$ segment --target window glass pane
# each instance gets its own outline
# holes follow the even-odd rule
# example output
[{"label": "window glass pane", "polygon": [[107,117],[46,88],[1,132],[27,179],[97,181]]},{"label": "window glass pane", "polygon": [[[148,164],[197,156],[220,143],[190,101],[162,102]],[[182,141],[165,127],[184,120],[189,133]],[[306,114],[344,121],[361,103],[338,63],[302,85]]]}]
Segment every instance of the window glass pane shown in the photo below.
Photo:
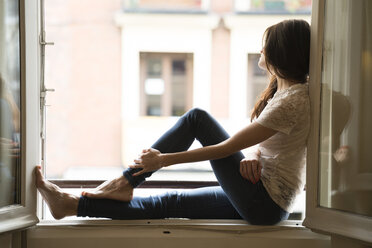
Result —
[{"label": "window glass pane", "polygon": [[150,116],[161,116],[162,114],[161,103],[162,105],[162,97],[164,93],[164,80],[160,77],[162,77],[162,60],[158,58],[147,58],[147,73],[145,83],[146,105],[146,114]]},{"label": "window glass pane", "polygon": [[203,7],[202,4],[203,0],[174,0],[170,1],[164,0],[124,0],[124,9],[128,10],[137,9],[164,10],[199,10]]},{"label": "window glass pane", "polygon": [[323,55],[321,109],[320,168],[320,206],[332,208],[364,215],[372,216],[372,158],[370,149],[372,141],[372,116],[370,108],[372,104],[372,2],[364,0],[353,1],[349,0],[327,0],[326,6]]},{"label": "window glass pane", "polygon": [[180,116],[186,112],[186,106],[187,88],[186,65],[186,60],[173,60],[172,63],[172,86],[171,84],[172,92],[172,115],[175,116]]},{"label": "window glass pane", "polygon": [[250,117],[253,108],[255,103],[259,97],[262,91],[267,87],[268,83],[268,78],[266,73],[267,72],[258,67],[258,63],[260,56],[260,54],[248,54],[248,77],[247,84],[248,82],[247,89],[247,116]]},{"label": "window glass pane", "polygon": [[296,13],[311,13],[311,6],[312,0],[235,0],[235,10],[241,12],[263,12],[267,14],[272,13],[279,13],[283,12]]},{"label": "window glass pane", "polygon": [[20,203],[18,181],[20,178],[20,146],[21,142],[20,117],[20,54],[19,5],[18,1],[8,0],[0,2],[0,85],[0,207]]},{"label": "window glass pane", "polygon": [[150,77],[154,77],[158,78],[161,77],[162,71],[162,63],[161,59],[159,59],[149,58],[147,61],[147,76]]},{"label": "window glass pane", "polygon": [[149,116],[160,116],[162,115],[161,106],[161,95],[148,95],[147,98],[147,110],[146,114]]}]

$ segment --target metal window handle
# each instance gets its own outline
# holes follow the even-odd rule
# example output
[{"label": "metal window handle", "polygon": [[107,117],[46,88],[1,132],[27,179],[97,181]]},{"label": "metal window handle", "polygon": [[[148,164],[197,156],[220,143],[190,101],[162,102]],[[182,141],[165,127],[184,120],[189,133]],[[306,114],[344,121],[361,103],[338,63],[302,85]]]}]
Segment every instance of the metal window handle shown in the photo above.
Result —
[{"label": "metal window handle", "polygon": [[[54,89],[43,89],[45,90],[41,91],[41,98],[46,98],[45,97],[47,92],[53,92],[56,90]],[[41,99],[43,100],[45,99]]]},{"label": "metal window handle", "polygon": [[40,35],[39,36],[39,44],[44,46],[49,45],[54,45],[54,42],[49,42],[45,41],[46,37],[46,35],[45,31],[42,31]]},{"label": "metal window handle", "polygon": [[43,45],[54,45],[54,42],[50,42],[40,41],[40,44]]}]

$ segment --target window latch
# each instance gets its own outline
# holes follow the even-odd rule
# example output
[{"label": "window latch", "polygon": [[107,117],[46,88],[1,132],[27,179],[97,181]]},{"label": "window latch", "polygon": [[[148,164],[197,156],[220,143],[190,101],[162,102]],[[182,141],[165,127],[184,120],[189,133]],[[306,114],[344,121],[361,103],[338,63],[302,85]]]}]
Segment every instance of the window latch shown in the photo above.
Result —
[{"label": "window latch", "polygon": [[42,40],[41,42],[40,40],[40,44],[43,45],[54,45],[54,42],[47,42]]},{"label": "window latch", "polygon": [[43,89],[45,90],[41,91],[41,95],[39,95],[43,98],[45,98],[47,92],[53,92],[56,90],[54,89]]}]

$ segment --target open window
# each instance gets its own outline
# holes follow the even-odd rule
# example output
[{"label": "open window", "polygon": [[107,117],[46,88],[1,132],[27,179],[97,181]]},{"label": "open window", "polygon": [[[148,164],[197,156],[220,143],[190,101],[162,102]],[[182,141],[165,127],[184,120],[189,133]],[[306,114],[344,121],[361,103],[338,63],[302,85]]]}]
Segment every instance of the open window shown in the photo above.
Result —
[{"label": "open window", "polygon": [[[87,4],[79,1],[62,4],[57,4],[51,0],[45,3],[45,27],[49,39],[55,42],[55,46],[46,48],[45,80],[46,88],[56,89],[47,99],[46,130],[45,150],[47,178],[64,188],[69,188],[77,194],[84,188],[93,188],[103,181],[118,176],[127,165],[131,164],[141,150],[149,146],[185,112],[193,106],[212,111],[231,135],[249,123],[249,113],[258,93],[265,85],[267,78],[257,67],[257,54],[261,50],[263,33],[266,27],[288,17],[268,14],[265,22],[258,24],[254,20],[261,19],[262,15],[234,15],[243,20],[239,26],[229,27],[228,17],[211,14],[215,10],[205,1],[125,1]],[[208,162],[194,164],[185,164],[161,169],[140,187],[150,188],[185,188],[218,185]],[[227,66],[221,70],[215,65],[220,63]],[[307,13],[297,17],[311,19]],[[212,88],[220,97],[212,96]],[[223,113],[218,113],[220,106],[224,108]],[[75,9],[85,9],[83,14]],[[212,78],[220,80],[218,85]]]},{"label": "open window", "polygon": [[312,127],[308,147],[307,185],[309,190],[307,194],[307,211],[304,226],[334,235],[338,235],[367,242],[372,242],[371,216],[372,204],[372,173],[370,150],[370,145],[372,141],[371,124],[371,84],[372,76],[371,72],[372,64],[372,1],[330,0],[314,0],[313,13],[311,53],[310,78],[310,88],[313,116]]},{"label": "open window", "polygon": [[[312,229],[371,242],[371,226],[370,201],[357,200],[361,193],[370,196],[370,165],[367,151],[362,149],[368,147],[370,134],[369,125],[370,115],[361,115],[346,125],[356,136],[349,136],[346,131],[339,140],[343,147],[348,142],[354,142],[350,149],[363,148],[358,150],[361,159],[350,163],[351,180],[344,181],[344,188],[337,187],[337,170],[339,161],[347,157],[338,152],[339,145],[333,142],[333,125],[335,118],[333,114],[333,103],[338,97],[333,94],[332,90],[345,93],[350,89],[350,97],[352,104],[361,113],[369,110],[365,108],[371,98],[364,95],[370,92],[371,52],[370,41],[370,1],[356,1],[314,0],[312,31],[311,93],[313,116],[313,129],[309,141],[307,201],[308,207],[304,224]],[[19,73],[12,78],[19,78],[19,83],[11,83],[16,86],[11,90],[18,93],[20,104],[20,135],[11,135],[11,139],[17,139],[19,146],[21,163],[18,162],[18,169],[10,170],[12,162],[8,158],[3,161],[1,180],[14,180],[8,188],[1,188],[9,200],[1,199],[4,203],[0,210],[0,233],[9,232],[34,225],[38,220],[35,215],[36,209],[36,194],[32,174],[34,165],[39,164],[41,151],[40,140],[40,102],[40,53],[44,50],[40,48],[39,41],[45,45],[44,34],[39,38],[39,4],[37,0],[18,1],[18,10],[14,10],[14,1],[2,1],[1,4],[10,4],[10,9],[4,7],[0,15],[1,25],[9,21],[13,27],[19,27],[18,38],[19,49],[9,50],[18,53],[19,62],[13,63],[19,65]],[[337,39],[325,35],[326,30],[339,24],[337,17],[346,16],[348,28],[337,35],[346,35],[341,39]],[[232,68],[239,68],[239,61],[245,67],[246,55],[255,51],[242,52],[231,49]],[[327,80],[329,73],[340,72],[340,70],[348,76],[344,83]],[[357,201],[355,206],[339,205],[339,198],[349,199],[350,196]],[[128,63],[138,62],[137,53],[124,61],[126,68],[133,69]],[[241,82],[245,83],[246,71],[234,74],[231,79],[242,78]],[[330,58],[337,62],[341,62],[345,55],[348,65],[328,63]],[[126,85],[126,94],[138,93],[136,89]],[[126,110],[130,117],[139,105],[134,103],[133,109]],[[9,121],[1,111],[1,127],[5,126],[2,121]],[[233,80],[232,93],[236,93],[237,80]],[[127,69],[124,74],[139,76],[137,69],[132,75]],[[239,48],[237,40],[232,40],[232,47]],[[2,159],[11,152],[1,152]],[[335,64],[335,72],[328,67]],[[326,134],[323,139],[319,139],[319,134]],[[202,84],[199,89],[203,90],[207,86]],[[230,20],[230,25],[234,27],[234,20]],[[209,77],[202,77],[197,79],[201,81]],[[233,31],[235,35],[239,32],[238,28]],[[195,60],[200,59],[200,50]],[[204,60],[197,60],[199,64],[203,64]],[[72,65],[65,64],[63,68],[67,68]],[[63,53],[63,48],[55,49]],[[243,59],[239,59],[239,54],[243,54]],[[69,81],[61,80],[61,85]],[[8,13],[11,17],[5,22]],[[358,137],[354,141],[349,137]],[[333,25],[326,25],[330,20]],[[92,73],[98,68],[91,68]],[[361,101],[354,101],[357,97]],[[341,12],[346,15],[337,15]],[[323,113],[320,107],[322,102]],[[345,50],[341,48],[346,44]],[[351,195],[350,190],[356,194]],[[203,101],[197,103],[203,105]]]},{"label": "open window", "polygon": [[39,124],[39,78],[38,72],[40,68],[37,62],[39,48],[38,39],[38,21],[36,1],[0,1],[0,32],[1,36],[0,49],[0,123],[1,146],[0,157],[0,233],[23,229],[37,223],[36,210],[36,192],[32,177],[33,166],[40,163],[39,148],[40,141]]}]

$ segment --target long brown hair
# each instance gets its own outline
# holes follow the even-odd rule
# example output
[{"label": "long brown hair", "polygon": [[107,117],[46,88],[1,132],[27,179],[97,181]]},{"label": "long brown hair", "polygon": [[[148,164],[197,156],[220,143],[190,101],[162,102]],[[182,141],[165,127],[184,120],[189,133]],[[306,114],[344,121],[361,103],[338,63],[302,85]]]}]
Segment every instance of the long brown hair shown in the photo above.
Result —
[{"label": "long brown hair", "polygon": [[[272,75],[267,88],[262,93],[255,105],[251,115],[251,120],[259,116],[260,114],[266,106],[269,99],[273,97],[277,90],[277,77],[282,78],[294,83],[306,83],[307,81],[309,70],[310,44],[310,26],[305,20],[285,20],[266,29],[264,36],[264,41],[263,52],[265,57],[267,69]],[[272,70],[275,73],[271,73]]]}]

